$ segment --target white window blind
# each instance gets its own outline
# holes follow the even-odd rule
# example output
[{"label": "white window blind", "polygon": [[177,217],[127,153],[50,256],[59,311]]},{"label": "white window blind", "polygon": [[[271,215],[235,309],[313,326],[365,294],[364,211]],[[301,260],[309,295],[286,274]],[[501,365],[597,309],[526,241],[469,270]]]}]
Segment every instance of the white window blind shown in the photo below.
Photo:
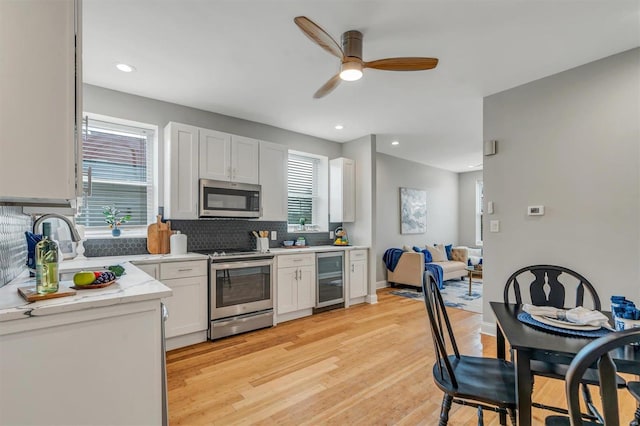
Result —
[{"label": "white window blind", "polygon": [[298,225],[303,217],[307,225],[316,223],[314,216],[314,200],[317,196],[317,190],[318,170],[319,160],[315,158],[302,156],[293,154],[289,154],[288,161],[288,224],[293,225]]},{"label": "white window blind", "polygon": [[[131,215],[131,219],[124,225],[147,225],[153,210],[153,155],[152,151],[154,135],[152,130],[102,121],[88,119],[83,137],[83,170],[85,187],[85,198],[83,207],[76,219],[77,223],[90,227],[106,227],[102,213],[104,206],[113,205],[120,210],[122,215]],[[87,173],[90,166],[92,178],[91,196],[86,196],[88,182]]]}]

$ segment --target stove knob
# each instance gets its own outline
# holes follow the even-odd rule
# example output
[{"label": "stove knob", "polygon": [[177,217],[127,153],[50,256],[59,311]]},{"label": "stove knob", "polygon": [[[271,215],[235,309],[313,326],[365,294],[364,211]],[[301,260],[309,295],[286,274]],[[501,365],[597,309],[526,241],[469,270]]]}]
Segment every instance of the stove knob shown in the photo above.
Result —
[{"label": "stove knob", "polygon": [[226,254],[224,251],[220,253],[220,256],[226,256]]},{"label": "stove knob", "polygon": [[218,252],[214,252],[212,255],[212,257],[218,257],[219,256]]}]

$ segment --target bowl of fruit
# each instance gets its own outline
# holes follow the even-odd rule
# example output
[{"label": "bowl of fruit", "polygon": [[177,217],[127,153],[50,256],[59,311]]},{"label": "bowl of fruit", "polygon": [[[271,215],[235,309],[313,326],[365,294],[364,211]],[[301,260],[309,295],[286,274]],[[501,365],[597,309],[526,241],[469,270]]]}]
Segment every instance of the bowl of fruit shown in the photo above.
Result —
[{"label": "bowl of fruit", "polygon": [[89,289],[103,288],[115,283],[117,278],[115,273],[112,271],[81,271],[74,274],[73,280],[74,284],[73,288],[78,290]]}]

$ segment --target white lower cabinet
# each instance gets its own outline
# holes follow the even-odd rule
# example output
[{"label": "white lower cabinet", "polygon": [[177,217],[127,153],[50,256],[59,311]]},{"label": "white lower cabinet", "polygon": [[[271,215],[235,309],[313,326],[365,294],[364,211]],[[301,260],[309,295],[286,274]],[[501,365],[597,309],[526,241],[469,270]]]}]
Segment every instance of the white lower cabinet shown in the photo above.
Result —
[{"label": "white lower cabinet", "polygon": [[203,260],[168,262],[157,264],[139,264],[135,265],[173,290],[173,296],[161,300],[167,308],[169,316],[165,325],[166,346],[168,350],[206,341],[206,333],[208,326],[208,260]]},{"label": "white lower cabinet", "polygon": [[362,298],[367,295],[368,290],[367,269],[367,250],[353,250],[349,252],[349,266],[348,270],[349,284],[349,293],[350,299]]},{"label": "white lower cabinet", "polygon": [[161,349],[161,299],[156,299],[34,317],[28,319],[3,322],[0,331],[0,425],[87,425],[92,424],[115,425],[162,425],[163,359]]},{"label": "white lower cabinet", "polygon": [[[315,261],[315,254],[304,254],[300,255],[279,255],[277,261],[278,265],[277,272],[277,309],[278,321],[284,321],[308,314],[315,305],[315,284],[316,280]],[[301,315],[284,315],[299,312]]]}]

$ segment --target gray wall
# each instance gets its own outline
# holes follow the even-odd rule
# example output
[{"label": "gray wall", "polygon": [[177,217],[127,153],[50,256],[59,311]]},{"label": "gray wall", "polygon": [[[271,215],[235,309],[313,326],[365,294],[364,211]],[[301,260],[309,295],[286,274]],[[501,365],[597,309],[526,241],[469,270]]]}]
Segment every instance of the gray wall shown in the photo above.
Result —
[{"label": "gray wall", "polygon": [[[382,261],[382,255],[386,249],[396,247],[400,248],[404,245],[412,245],[424,246],[428,244],[441,243],[458,245],[458,174],[456,173],[393,157],[385,154],[377,153],[376,170],[376,191],[377,195],[376,208],[376,243],[375,247],[377,271],[376,276],[377,281],[386,281],[386,270]],[[427,190],[427,232],[423,234],[400,234],[400,199],[399,190],[400,186]]]},{"label": "gray wall", "polygon": [[458,244],[463,246],[472,247],[476,247],[476,229],[475,218],[476,196],[476,182],[483,179],[483,171],[474,171],[459,174],[459,191],[458,206],[459,210],[458,225],[458,234],[459,232]]},{"label": "gray wall", "polygon": [[[485,216],[485,230],[489,220],[500,220],[500,233],[485,233],[484,242],[485,277],[484,282],[484,326],[493,322],[488,300],[502,300],[502,289],[510,273],[525,265],[547,263],[563,265],[582,273],[596,288],[605,308],[611,295],[622,294],[640,303],[640,222],[640,49],[637,48],[485,98],[484,103],[484,140],[498,139],[498,154],[484,159],[484,198],[495,202],[495,214]],[[526,216],[527,205],[545,205],[545,216]]]},{"label": "gray wall", "polygon": [[[158,138],[159,146],[159,165],[164,164],[162,148],[163,144],[163,130],[167,123],[172,121],[257,139],[285,145],[290,149],[326,156],[330,159],[340,157],[343,153],[341,144],[259,123],[157,100],[129,94],[86,84],[83,87],[83,109],[87,112],[135,121],[158,126],[159,130]],[[160,173],[159,188],[159,205],[163,205],[163,179]]]}]

